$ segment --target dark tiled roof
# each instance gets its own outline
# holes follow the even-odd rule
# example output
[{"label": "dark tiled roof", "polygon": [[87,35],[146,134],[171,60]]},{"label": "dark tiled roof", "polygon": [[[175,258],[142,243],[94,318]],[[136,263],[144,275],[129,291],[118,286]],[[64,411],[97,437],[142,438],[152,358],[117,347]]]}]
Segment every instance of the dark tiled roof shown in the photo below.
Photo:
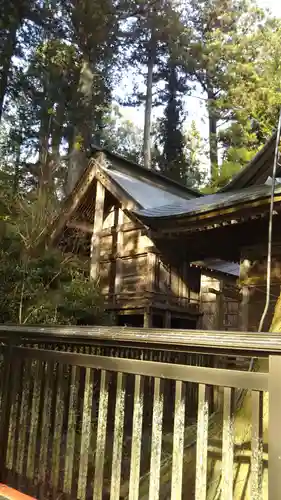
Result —
[{"label": "dark tiled roof", "polygon": [[196,261],[192,262],[192,265],[205,269],[207,269],[211,271],[218,272],[226,274],[237,277],[239,277],[239,273],[240,267],[238,263],[226,261],[218,259],[205,259],[202,261]]},{"label": "dark tiled roof", "polygon": [[[225,209],[237,205],[242,204],[264,198],[270,197],[271,190],[271,186],[264,185],[260,186],[256,186],[239,191],[228,193],[217,193],[190,200],[184,200],[179,203],[175,203],[149,209],[145,209],[137,211],[137,215],[142,219],[157,219],[187,216],[193,216],[202,214],[214,210]],[[276,195],[281,193],[281,186],[277,185],[275,191]]]},{"label": "dark tiled roof", "polygon": [[190,199],[190,196],[186,197],[186,193],[177,192],[166,189],[161,184],[149,182],[147,178],[143,176],[142,177],[123,172],[115,168],[110,167],[103,170],[132,198],[144,209],[153,208],[167,204],[176,203]]},{"label": "dark tiled roof", "polygon": [[129,174],[140,176],[141,178],[145,178],[153,182],[164,186],[173,193],[174,193],[187,198],[201,197],[202,195],[199,191],[193,188],[188,187],[182,184],[167,177],[160,172],[153,169],[149,170],[143,166],[139,164],[129,160],[121,155],[114,153],[104,148],[92,147],[92,153],[100,152],[104,153],[109,163],[116,169],[120,171],[122,170]]}]

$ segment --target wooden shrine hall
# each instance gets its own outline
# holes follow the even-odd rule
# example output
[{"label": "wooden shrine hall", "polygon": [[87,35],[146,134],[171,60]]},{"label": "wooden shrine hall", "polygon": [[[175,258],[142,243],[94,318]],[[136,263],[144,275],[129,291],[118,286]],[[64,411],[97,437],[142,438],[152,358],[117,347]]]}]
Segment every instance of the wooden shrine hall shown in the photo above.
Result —
[{"label": "wooden shrine hall", "polygon": [[[47,243],[59,245],[65,252],[77,252],[88,268],[92,279],[96,280],[106,300],[107,309],[115,313],[117,325],[182,328],[196,328],[201,322],[200,294],[202,275],[208,273],[207,261],[211,259],[221,276],[232,276],[232,283],[236,283],[240,270],[245,270],[245,262],[251,260],[256,269],[258,259],[261,265],[265,256],[270,192],[270,180],[275,144],[275,134],[252,161],[235,176],[228,184],[215,194],[205,195],[177,183],[152,170],[148,170],[117,155],[104,150],[94,151],[90,161],[70,196],[65,200],[63,208],[47,232]],[[280,222],[279,207],[281,211],[281,184],[276,185],[274,228],[278,228]],[[278,230],[274,237],[278,247]]]}]

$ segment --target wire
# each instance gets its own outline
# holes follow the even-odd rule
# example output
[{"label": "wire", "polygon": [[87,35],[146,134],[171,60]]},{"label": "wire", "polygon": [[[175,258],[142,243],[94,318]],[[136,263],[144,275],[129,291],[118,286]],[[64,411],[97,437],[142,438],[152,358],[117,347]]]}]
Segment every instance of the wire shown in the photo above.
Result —
[{"label": "wire", "polygon": [[271,280],[272,251],[272,244],[273,222],[274,196],[275,190],[277,167],[279,159],[279,147],[281,132],[281,108],[280,110],[279,119],[277,133],[276,138],[276,142],[274,160],[272,174],[272,185],[271,194],[269,215],[268,236],[267,268],[266,291],[266,298],[265,305],[261,319],[259,325],[258,332],[261,332],[263,328],[265,319],[268,312],[270,302]]}]

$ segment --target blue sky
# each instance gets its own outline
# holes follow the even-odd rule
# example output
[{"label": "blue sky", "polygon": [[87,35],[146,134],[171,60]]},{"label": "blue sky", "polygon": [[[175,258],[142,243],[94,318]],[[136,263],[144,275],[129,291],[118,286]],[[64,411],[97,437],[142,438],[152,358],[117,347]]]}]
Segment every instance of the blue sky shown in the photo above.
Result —
[{"label": "blue sky", "polygon": [[[207,123],[204,103],[200,98],[200,89],[196,95],[197,96],[188,97],[186,103],[186,107],[188,111],[187,126],[194,119],[200,132],[202,137],[207,137],[208,133],[208,128]],[[132,121],[136,125],[142,128],[144,120],[144,113],[143,106],[139,108],[123,108],[122,113],[125,119]],[[263,8],[268,9],[277,17],[281,17],[281,0],[257,0],[258,5]],[[131,87],[133,78],[132,75],[128,75],[123,79],[122,86],[125,91]],[[154,119],[162,114],[159,108],[153,111]],[[119,87],[119,92],[122,91]]]}]

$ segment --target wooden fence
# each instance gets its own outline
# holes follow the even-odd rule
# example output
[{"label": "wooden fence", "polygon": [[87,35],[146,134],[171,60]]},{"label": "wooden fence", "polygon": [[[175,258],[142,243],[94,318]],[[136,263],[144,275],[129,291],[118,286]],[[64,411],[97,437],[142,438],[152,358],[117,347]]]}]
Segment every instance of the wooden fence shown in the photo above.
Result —
[{"label": "wooden fence", "polygon": [[[211,462],[218,461],[220,470],[217,487],[223,500],[246,498],[278,500],[281,496],[281,470],[280,466],[281,446],[281,339],[278,335],[212,332],[106,328],[91,329],[0,327],[1,353],[0,389],[1,403],[0,467],[1,481],[41,499],[58,499],[101,500],[188,499],[204,500],[214,497],[209,484],[214,482],[210,467]],[[250,445],[243,459],[248,468],[244,497],[237,495],[237,446],[234,429],[237,395],[242,390],[251,392]],[[254,372],[182,363],[195,355],[207,360],[229,356],[269,360],[269,372]],[[189,418],[189,405],[187,387],[191,385],[198,388],[196,422]],[[223,400],[222,411],[213,411],[213,387],[219,388]],[[263,416],[267,392],[269,394],[268,413],[268,440],[264,433]],[[147,353],[154,352],[155,359],[145,359]],[[264,492],[268,474],[268,495]]]}]

